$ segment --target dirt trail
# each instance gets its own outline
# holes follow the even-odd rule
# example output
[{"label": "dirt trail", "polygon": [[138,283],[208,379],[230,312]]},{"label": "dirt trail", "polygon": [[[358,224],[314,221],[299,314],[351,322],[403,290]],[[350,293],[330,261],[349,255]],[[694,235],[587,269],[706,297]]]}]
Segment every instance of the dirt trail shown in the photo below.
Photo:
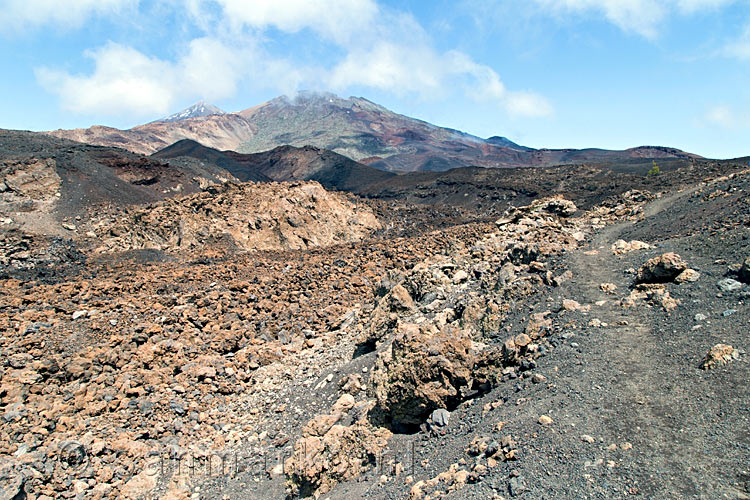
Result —
[{"label": "dirt trail", "polygon": [[[684,307],[671,314],[641,305],[631,309],[622,308],[618,299],[627,295],[633,276],[624,272],[631,260],[646,261],[646,255],[615,256],[609,247],[635,222],[626,222],[607,227],[595,234],[590,246],[569,255],[569,264],[574,276],[581,278],[566,292],[582,304],[593,304],[590,315],[609,326],[586,332],[585,349],[593,354],[584,357],[584,371],[567,382],[584,396],[584,404],[592,403],[595,410],[591,422],[603,438],[605,446],[612,442],[621,448],[627,442],[633,445],[632,453],[618,466],[619,474],[632,475],[631,494],[668,498],[750,498],[738,490],[717,479],[730,473],[738,464],[716,452],[716,414],[709,411],[703,399],[714,394],[701,394],[700,371],[680,354],[691,341],[690,334],[672,329],[674,316],[684,315]],[[647,218],[659,217],[674,204],[695,191],[689,190],[660,198],[646,205],[644,213]],[[616,296],[607,296],[600,289],[601,282],[617,284]],[[591,402],[594,391],[601,397]],[[607,302],[598,308],[595,303],[603,300]]]},{"label": "dirt trail", "polygon": [[[588,255],[581,251],[571,256],[573,274],[579,276],[589,275],[587,281],[580,284],[582,293],[578,300],[582,303],[591,304],[603,299],[608,302],[595,311],[596,318],[605,323],[619,326],[604,332],[598,341],[601,345],[598,350],[607,353],[606,359],[596,357],[588,365],[587,375],[580,379],[581,385],[590,387],[594,383],[601,385],[605,394],[618,394],[605,404],[617,417],[604,419],[601,423],[603,434],[615,436],[637,432],[641,433],[641,444],[647,444],[660,463],[653,456],[644,466],[651,470],[675,479],[685,476],[684,467],[689,465],[674,455],[683,452],[672,445],[679,436],[672,417],[679,412],[673,400],[661,391],[659,381],[669,378],[674,368],[667,358],[662,355],[663,343],[648,322],[620,307],[616,300],[603,298],[603,293],[599,287],[601,283],[618,283],[618,288],[622,287],[622,275],[615,257],[609,249],[627,223],[607,228],[596,236],[590,247],[599,251],[598,255]],[[679,490],[684,485],[674,484],[667,489]]]}]

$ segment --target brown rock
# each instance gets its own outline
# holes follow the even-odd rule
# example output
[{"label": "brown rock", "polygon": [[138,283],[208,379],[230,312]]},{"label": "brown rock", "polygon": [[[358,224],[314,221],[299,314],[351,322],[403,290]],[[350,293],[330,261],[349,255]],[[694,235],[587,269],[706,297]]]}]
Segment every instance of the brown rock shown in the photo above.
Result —
[{"label": "brown rock", "polygon": [[[303,437],[296,442],[292,456],[285,461],[284,466],[288,479],[287,484],[294,495],[317,495],[326,493],[337,483],[355,478],[365,471],[372,456],[378,456],[386,446],[391,433],[383,428],[373,428],[366,417],[367,411],[374,404],[370,402],[364,404],[357,412],[362,417],[349,426],[334,425],[323,434],[311,436],[303,429]],[[315,426],[312,420],[304,429],[309,429]]]},{"label": "brown rock", "polygon": [[378,358],[372,380],[379,407],[388,413],[395,423],[406,425],[420,425],[434,409],[451,407],[462,398],[463,391],[469,389],[472,379],[472,371],[477,361],[470,336],[464,331],[452,325],[447,325],[438,330],[434,327],[422,327],[412,324],[404,324],[400,328],[390,350],[385,352]]},{"label": "brown rock", "polygon": [[401,284],[396,284],[391,290],[389,296],[389,303],[391,306],[391,310],[399,311],[412,309],[414,307],[414,303],[409,293]]},{"label": "brown rock", "polygon": [[577,209],[576,205],[571,201],[560,198],[556,198],[545,202],[541,207],[548,212],[564,217],[571,217],[576,213]]},{"label": "brown rock", "polygon": [[229,183],[212,187],[209,191],[180,198],[170,199],[137,209],[127,217],[117,219],[110,224],[100,224],[96,229],[102,243],[98,251],[104,253],[148,248],[173,252],[203,248],[215,242],[247,250],[267,250],[300,249],[359,241],[381,226],[378,219],[368,207],[354,204],[341,194],[327,191],[317,182],[294,182],[258,184],[250,183],[237,185]]},{"label": "brown rock", "polygon": [[698,271],[691,269],[686,269],[675,278],[675,282],[680,283],[684,283],[695,282],[700,279],[700,274]]},{"label": "brown rock", "polygon": [[638,270],[636,283],[663,283],[672,281],[684,271],[687,269],[687,263],[678,255],[674,253],[664,253],[666,254],[653,258],[648,261]]},{"label": "brown rock", "polygon": [[726,364],[731,361],[739,358],[739,351],[733,348],[732,346],[724,344],[718,344],[710,349],[702,361],[700,367],[705,370],[708,370],[718,366]]},{"label": "brown rock", "polygon": [[646,249],[650,249],[652,247],[650,245],[644,242],[637,240],[633,240],[629,242],[622,240],[618,240],[610,246],[614,254],[622,254],[634,251]]},{"label": "brown rock", "polygon": [[363,380],[361,374],[354,373],[345,378],[341,380],[340,385],[342,390],[352,395],[358,394],[362,388],[362,382]]},{"label": "brown rock", "polygon": [[562,302],[562,306],[563,310],[568,311],[583,311],[585,312],[591,309],[591,305],[582,305],[576,301],[571,299],[564,299]]}]

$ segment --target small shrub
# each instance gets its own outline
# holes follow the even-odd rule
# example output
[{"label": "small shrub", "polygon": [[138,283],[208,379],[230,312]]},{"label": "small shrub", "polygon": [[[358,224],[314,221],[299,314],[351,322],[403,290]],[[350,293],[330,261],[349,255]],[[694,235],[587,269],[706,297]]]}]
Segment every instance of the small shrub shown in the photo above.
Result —
[{"label": "small shrub", "polygon": [[658,165],[657,166],[655,162],[653,162],[653,167],[649,170],[647,175],[650,177],[658,176],[660,173],[660,169]]}]

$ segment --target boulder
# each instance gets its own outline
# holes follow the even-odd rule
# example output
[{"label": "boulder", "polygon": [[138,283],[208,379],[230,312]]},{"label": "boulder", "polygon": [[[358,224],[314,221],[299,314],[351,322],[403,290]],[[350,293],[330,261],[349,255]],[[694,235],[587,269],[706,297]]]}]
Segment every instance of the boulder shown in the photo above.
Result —
[{"label": "boulder", "polygon": [[675,278],[675,282],[680,283],[684,283],[695,282],[700,279],[700,273],[693,269],[687,269],[681,273]]},{"label": "boulder", "polygon": [[443,408],[441,408],[432,412],[430,419],[430,422],[435,425],[440,427],[444,427],[448,425],[450,417],[450,412]]},{"label": "boulder", "polygon": [[372,380],[379,407],[396,426],[417,426],[424,422],[430,413],[441,408],[452,408],[462,400],[464,392],[471,388],[473,368],[477,360],[469,333],[451,325],[445,325],[439,331],[434,327],[421,327],[415,324],[402,324],[397,333],[390,350],[386,351],[378,358]]},{"label": "boulder", "polygon": [[586,312],[590,310],[591,306],[589,305],[582,305],[578,302],[574,300],[570,299],[563,299],[561,308],[566,311],[581,311]]},{"label": "boulder", "polygon": [[0,473],[0,500],[17,500],[25,498],[24,485],[25,481],[23,476],[19,472],[11,470],[5,470]]},{"label": "boulder", "polygon": [[[315,496],[326,493],[339,482],[354,479],[364,472],[369,466],[373,457],[379,456],[385,449],[391,434],[387,429],[372,427],[367,418],[368,412],[375,403],[371,401],[365,401],[353,406],[353,397],[344,394],[335,404],[330,415],[319,415],[314,418],[303,428],[301,438],[295,443],[292,455],[285,460],[283,469],[287,475],[287,484],[294,497],[300,496],[304,497]],[[344,413],[349,413],[354,421],[349,425],[341,425],[339,421]]]},{"label": "boulder", "polygon": [[414,307],[414,303],[409,293],[401,284],[397,284],[392,288],[388,297],[388,301],[391,311],[402,311],[411,309]]},{"label": "boulder", "polygon": [[650,249],[651,245],[641,241],[637,240],[633,240],[629,242],[620,239],[613,243],[611,247],[613,253],[618,255],[627,253],[639,250]]},{"label": "boulder", "polygon": [[663,308],[664,311],[668,312],[674,309],[679,305],[679,301],[672,297],[664,284],[639,284],[631,291],[630,295],[621,301],[622,307],[634,307],[638,301],[644,300],[651,305]]},{"label": "boulder", "polygon": [[664,283],[673,281],[684,271],[688,268],[687,263],[678,255],[674,253],[665,253],[646,262],[638,271],[636,283]]},{"label": "boulder", "polygon": [[576,205],[571,201],[560,198],[547,201],[543,204],[543,209],[548,212],[557,215],[564,217],[571,217],[576,213],[577,209]]}]

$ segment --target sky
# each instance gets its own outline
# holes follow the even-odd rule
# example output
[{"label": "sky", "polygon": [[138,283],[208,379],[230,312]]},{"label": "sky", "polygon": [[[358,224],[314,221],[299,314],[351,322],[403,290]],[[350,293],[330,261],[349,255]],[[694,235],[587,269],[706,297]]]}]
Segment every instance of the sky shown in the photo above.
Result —
[{"label": "sky", "polygon": [[298,90],[322,90],[345,96],[361,96],[403,114],[484,137],[499,135],[530,147],[567,148],[597,147],[619,149],[643,145],[667,145],[716,159],[750,155],[750,0],[163,0],[0,0],[0,128],[35,130],[86,127],[96,124],[127,128],[163,117],[203,99],[228,111],[238,111]]}]

